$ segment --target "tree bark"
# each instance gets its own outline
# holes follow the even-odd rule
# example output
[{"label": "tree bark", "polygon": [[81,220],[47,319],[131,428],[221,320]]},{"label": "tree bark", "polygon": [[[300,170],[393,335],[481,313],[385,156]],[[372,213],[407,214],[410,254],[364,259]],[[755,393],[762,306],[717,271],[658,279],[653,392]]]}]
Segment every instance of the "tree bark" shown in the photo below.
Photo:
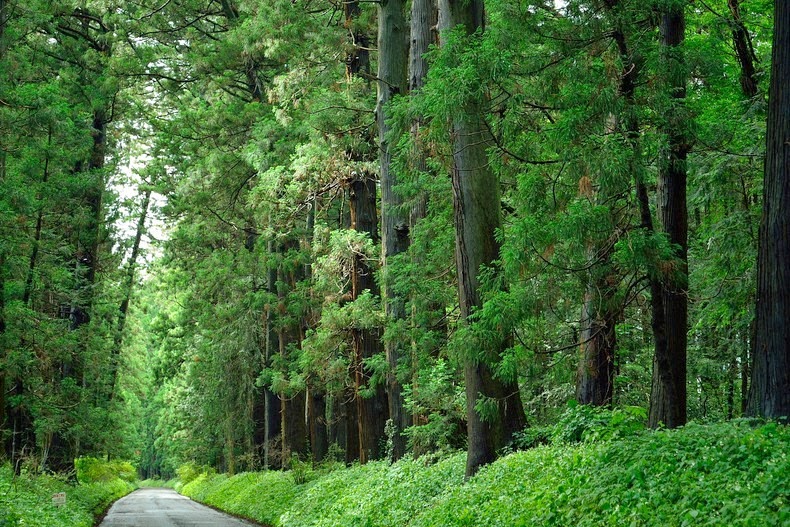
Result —
[{"label": "tree bark", "polygon": [[[405,301],[395,293],[387,273],[393,257],[408,250],[410,239],[408,214],[400,210],[402,200],[394,188],[398,185],[398,178],[391,166],[392,152],[387,136],[390,130],[387,121],[389,117],[387,105],[394,96],[405,93],[407,89],[408,28],[405,18],[405,0],[389,0],[379,4],[378,13],[379,26],[378,35],[378,93],[376,113],[379,139],[382,229],[382,245],[385,313],[389,324],[397,325],[406,320]],[[402,457],[406,450],[406,438],[402,433],[410,424],[411,416],[405,411],[401,384],[397,375],[398,366],[404,355],[405,344],[397,335],[384,342],[389,370],[387,376],[387,392],[390,418],[394,426],[392,457],[396,460]]]},{"label": "tree bark", "polygon": [[[378,329],[365,329],[353,328],[352,333],[353,367],[354,372],[355,394],[358,415],[359,459],[361,463],[380,458],[383,453],[379,445],[383,444],[385,423],[387,419],[388,407],[384,386],[380,384],[371,387],[372,373],[365,364],[366,360],[381,352],[381,335]],[[350,203],[351,227],[354,231],[367,233],[375,242],[378,232],[376,198],[376,181],[372,174],[362,173],[356,174],[350,183]],[[362,255],[356,254],[351,276],[352,300],[357,300],[367,290],[374,295],[379,294],[373,270]],[[368,397],[363,397],[361,393],[362,388],[373,389],[374,393]]]},{"label": "tree bark", "polygon": [[687,265],[688,236],[686,190],[686,162],[689,140],[684,121],[688,116],[683,109],[686,92],[686,75],[682,46],[685,35],[685,18],[683,6],[674,6],[662,15],[660,32],[671,102],[665,117],[667,122],[663,131],[669,139],[659,171],[657,185],[657,201],[659,221],[669,240],[677,249],[676,262],[663,264],[661,290],[664,330],[654,323],[654,331],[658,328],[653,366],[653,378],[650,397],[649,426],[656,427],[662,424],[672,429],[686,424],[686,354],[688,325]]},{"label": "tree bark", "polygon": [[766,154],[763,199],[763,211],[759,234],[757,273],[756,331],[752,344],[752,369],[747,411],[747,415],[790,419],[790,267],[787,260],[790,253],[790,133],[790,2],[775,2],[772,62],[766,137]]},{"label": "tree bark", "polygon": [[310,443],[312,454],[313,463],[320,463],[326,456],[328,449],[328,439],[326,417],[326,398],[323,392],[317,389],[310,389],[308,396],[309,405],[308,410],[308,419],[310,431]]},{"label": "tree bark", "polygon": [[740,9],[740,0],[728,0],[728,5],[732,19],[731,23],[732,27],[732,33],[734,46],[739,63],[741,67],[741,73],[740,82],[743,93],[748,98],[754,98],[759,92],[759,87],[757,79],[755,65],[756,59],[749,35],[741,16]]},{"label": "tree bark", "polygon": [[[306,421],[306,393],[301,390],[292,394],[280,393],[280,399],[281,421],[280,425],[283,467],[287,467],[291,454],[296,454],[302,458],[307,455],[307,445],[308,431]],[[301,333],[300,322],[286,321],[281,321],[279,332],[279,352],[284,364],[289,364],[289,347],[294,346],[301,347]],[[278,311],[281,317],[288,318],[286,302],[287,288],[291,289],[295,288],[298,277],[291,273],[287,273],[281,268],[279,272],[279,281],[282,286],[278,291],[279,302]],[[295,242],[289,242],[283,249],[283,255],[295,246]]]},{"label": "tree bark", "polygon": [[[8,357],[8,347],[6,343],[5,298],[5,276],[6,272],[5,268],[6,260],[6,256],[4,251],[0,251],[0,355],[0,394],[0,437],[4,436],[7,429],[6,414],[6,403],[5,399],[6,389],[6,380],[7,370],[6,361]],[[0,183],[3,179],[2,169],[0,169]],[[0,159],[0,163],[4,163],[4,159]]]},{"label": "tree bark", "polygon": [[[614,306],[615,288],[608,281],[609,276],[604,276],[597,280],[592,280],[586,291],[582,313],[582,330],[580,334],[580,359],[576,394],[578,403],[597,406],[605,406],[611,404],[613,395],[614,375],[614,356],[616,348],[616,335],[615,328],[620,306]],[[608,260],[601,265],[608,265]]]},{"label": "tree bark", "polygon": [[[453,169],[452,174],[454,221],[456,236],[456,265],[458,277],[461,319],[464,324],[481,304],[479,273],[481,267],[492,265],[499,256],[499,246],[494,234],[501,224],[499,184],[488,163],[486,148],[491,142],[483,118],[480,103],[470,100],[455,112],[452,122]],[[512,439],[513,433],[523,428],[526,422],[516,382],[494,378],[492,367],[507,343],[504,337],[500,342],[488,344],[479,357],[464,357],[468,448],[466,477],[471,477],[481,466],[494,460],[497,452]],[[484,24],[484,8],[482,0],[441,0],[439,4],[440,29],[444,32],[462,24],[469,36],[482,29]],[[481,397],[496,404],[495,414],[484,419],[476,408]]]},{"label": "tree bark", "polygon": [[357,29],[355,24],[361,13],[361,9],[358,0],[347,0],[343,2],[345,25],[348,30],[352,48],[350,52],[346,55],[346,74],[349,79],[355,76],[370,77],[370,60],[369,53],[370,43],[367,35]]}]

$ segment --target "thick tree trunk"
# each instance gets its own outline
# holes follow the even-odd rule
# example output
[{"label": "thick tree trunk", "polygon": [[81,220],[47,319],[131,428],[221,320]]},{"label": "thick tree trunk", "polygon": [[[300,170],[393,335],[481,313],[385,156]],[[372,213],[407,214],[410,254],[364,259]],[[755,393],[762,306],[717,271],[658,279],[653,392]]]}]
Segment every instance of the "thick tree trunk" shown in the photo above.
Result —
[{"label": "thick tree trunk", "polygon": [[370,77],[370,59],[369,54],[370,44],[368,36],[363,32],[358,30],[355,26],[356,21],[361,14],[361,9],[358,0],[347,0],[343,2],[345,25],[348,30],[352,48],[350,52],[346,55],[346,74],[349,79],[355,76]]},{"label": "thick tree trunk", "polygon": [[[368,359],[381,352],[381,336],[379,329],[354,329],[352,331],[353,364],[355,387],[355,395],[358,413],[359,459],[361,463],[380,458],[383,453],[380,447],[383,443],[385,423],[388,417],[388,405],[384,387],[380,383],[373,387],[373,394],[365,398],[361,392],[363,388],[371,389],[372,373],[364,363]],[[356,231],[366,233],[375,241],[378,233],[375,177],[371,174],[363,173],[357,175],[350,183],[350,202],[351,228]],[[357,300],[366,289],[376,296],[378,292],[373,270],[362,255],[356,254],[351,277],[352,299]]]},{"label": "thick tree trunk", "polygon": [[354,388],[350,387],[341,397],[339,404],[342,423],[339,432],[339,444],[345,445],[345,462],[349,465],[360,459],[360,447],[359,418],[356,397]]},{"label": "thick tree trunk", "polygon": [[[0,370],[0,437],[4,437],[7,430],[5,393],[6,395],[6,380],[7,370],[5,365],[8,354],[8,348],[5,333],[6,329],[5,312],[5,271],[6,257],[4,251],[0,251],[0,362],[3,366]],[[0,183],[2,180],[2,169],[0,169]],[[4,163],[1,158],[0,163]]]},{"label": "thick tree trunk", "polygon": [[606,276],[598,280],[592,281],[587,290],[582,311],[582,330],[580,334],[580,358],[576,394],[579,403],[597,406],[611,405],[613,395],[614,373],[614,355],[616,348],[616,336],[615,327],[620,308],[614,305],[615,287],[608,283]]},{"label": "thick tree trunk", "polygon": [[[436,0],[413,0],[411,8],[409,62],[409,81],[408,90],[413,95],[424,86],[429,66],[426,55],[434,41],[438,19]],[[418,308],[420,291],[415,290],[411,292],[412,300],[411,327],[418,327],[424,332],[432,332],[437,335],[447,335],[446,320],[444,316],[445,304],[433,302]],[[410,134],[413,142],[412,167],[415,172],[424,173],[428,171],[426,148],[421,138],[422,119],[418,117],[411,123]],[[412,236],[415,226],[427,216],[428,204],[427,193],[423,191],[416,198],[409,214],[409,229]],[[412,395],[417,398],[420,388],[417,381],[420,351],[420,346],[414,339],[411,344],[412,381],[411,385]],[[412,261],[418,268],[424,261],[424,255],[414,250]],[[424,417],[419,415],[412,415],[412,425],[422,425]],[[421,309],[436,316],[426,319],[418,316]],[[414,451],[415,456],[425,452]]]},{"label": "thick tree trunk", "polygon": [[772,63],[767,124],[765,173],[763,197],[763,212],[759,235],[757,274],[756,333],[752,343],[752,368],[747,415],[790,419],[790,266],[787,261],[790,254],[790,154],[790,2],[776,2],[774,9],[774,27]]},{"label": "thick tree trunk", "polygon": [[685,18],[683,6],[676,6],[663,14],[661,21],[661,44],[664,54],[671,102],[666,114],[667,124],[664,131],[669,139],[658,176],[657,189],[657,204],[659,221],[670,242],[678,248],[676,263],[664,271],[660,292],[663,304],[663,330],[654,322],[656,345],[653,366],[653,377],[650,402],[649,425],[655,427],[662,423],[671,429],[686,424],[686,354],[688,325],[687,268],[688,235],[686,193],[686,161],[688,150],[688,139],[684,121],[688,117],[683,110],[686,91],[686,77],[682,46],[685,35]]},{"label": "thick tree trunk", "polygon": [[[376,113],[379,137],[382,229],[382,245],[385,311],[389,323],[397,325],[406,320],[404,299],[396,295],[387,273],[392,258],[408,250],[410,240],[408,214],[398,209],[403,202],[395,190],[398,179],[391,166],[391,148],[386,136],[389,132],[386,104],[396,95],[405,93],[407,88],[408,27],[405,18],[405,0],[390,0],[379,4],[378,15],[379,22],[378,41],[378,95]],[[390,418],[395,428],[392,453],[393,459],[397,460],[406,453],[406,438],[402,432],[410,424],[411,416],[405,411],[401,384],[397,375],[398,367],[404,356],[405,343],[397,334],[385,342],[385,350],[389,368],[387,376],[387,392]]]},{"label": "thick tree trunk", "polygon": [[[499,247],[494,232],[501,227],[499,184],[488,163],[486,148],[490,140],[479,103],[469,101],[456,111],[452,124],[453,167],[452,174],[454,221],[456,236],[456,264],[459,287],[459,299],[462,321],[467,321],[475,309],[481,306],[478,274],[482,266],[492,265],[499,256]],[[488,349],[479,350],[480,357],[466,357],[464,371],[466,394],[468,450],[466,476],[471,477],[481,466],[494,460],[497,452],[512,439],[513,433],[523,428],[526,423],[517,383],[494,378],[492,367],[506,344],[504,336],[500,342],[489,343]],[[462,24],[470,35],[483,28],[484,10],[482,0],[441,0],[439,4],[440,28],[443,32]],[[482,397],[497,405],[494,414],[484,419],[475,407]]]},{"label": "thick tree trunk", "polygon": [[326,415],[326,398],[323,392],[315,388],[309,390],[308,399],[308,419],[310,431],[310,443],[312,454],[313,463],[320,463],[326,456],[328,449],[328,439]]},{"label": "thick tree trunk", "polygon": [[[292,394],[280,393],[280,399],[281,421],[280,426],[282,449],[282,458],[283,466],[287,467],[291,454],[297,454],[302,460],[307,454],[307,443],[308,433],[306,421],[306,395],[303,390]],[[290,360],[289,354],[291,346],[301,347],[301,328],[296,324],[292,323],[287,325],[281,323],[279,333],[279,351],[283,364],[288,364]],[[279,301],[278,310],[280,316],[287,316],[286,298],[287,288],[292,289],[296,287],[297,277],[292,274],[288,274],[281,270],[279,274],[279,282],[284,285],[278,292]],[[285,254],[287,250],[294,247],[295,242],[290,242],[283,252]]]}]

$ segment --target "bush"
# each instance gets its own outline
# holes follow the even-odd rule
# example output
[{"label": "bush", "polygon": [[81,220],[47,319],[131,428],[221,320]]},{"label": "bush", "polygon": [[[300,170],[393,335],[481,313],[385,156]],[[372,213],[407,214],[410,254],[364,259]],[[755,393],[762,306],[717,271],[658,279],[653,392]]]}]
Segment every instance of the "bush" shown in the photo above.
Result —
[{"label": "bush", "polygon": [[117,460],[107,461],[90,457],[82,457],[74,461],[78,482],[84,484],[102,482],[107,482],[117,479],[131,483],[135,482],[137,478],[137,472],[134,466],[130,462]]},{"label": "bush", "polygon": [[[109,480],[75,485],[69,484],[64,477],[49,475],[34,476],[26,473],[15,478],[8,464],[0,466],[0,526],[65,527],[90,527],[94,525],[95,516],[102,513],[110,503],[135,489],[130,482],[115,478]],[[65,492],[67,496],[66,505],[59,507],[53,506],[51,499],[53,493]],[[87,470],[87,474],[104,474],[104,469],[95,471]],[[83,470],[92,463],[82,464]],[[84,471],[83,478],[88,477]]]},{"label": "bush", "polygon": [[644,408],[632,406],[611,409],[586,405],[580,405],[572,402],[551,431],[551,440],[555,443],[567,443],[614,440],[632,436],[645,429],[647,415]]}]

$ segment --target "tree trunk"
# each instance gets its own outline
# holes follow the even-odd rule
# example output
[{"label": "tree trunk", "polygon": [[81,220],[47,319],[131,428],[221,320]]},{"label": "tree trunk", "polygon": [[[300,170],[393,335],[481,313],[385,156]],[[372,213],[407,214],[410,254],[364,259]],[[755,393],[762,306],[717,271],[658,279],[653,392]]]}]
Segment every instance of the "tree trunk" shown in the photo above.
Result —
[{"label": "tree trunk", "polygon": [[[494,232],[501,227],[499,184],[488,163],[486,148],[490,141],[479,102],[469,100],[456,111],[452,123],[453,168],[452,173],[454,220],[456,235],[456,264],[459,287],[459,299],[462,321],[467,321],[475,309],[482,305],[478,274],[482,266],[492,265],[499,256],[499,245]],[[500,342],[490,343],[479,351],[480,357],[465,357],[464,372],[466,395],[468,449],[466,476],[471,477],[481,466],[494,460],[497,452],[512,439],[513,433],[523,428],[526,422],[516,382],[494,378],[492,366],[506,345],[506,339],[502,338]],[[484,26],[484,9],[482,0],[441,0],[439,4],[440,28],[443,32],[461,24],[470,36]],[[475,407],[482,397],[496,405],[494,414],[484,419]]]},{"label": "tree trunk", "polygon": [[755,65],[756,59],[748,32],[743,22],[740,12],[740,0],[728,0],[728,5],[732,19],[731,23],[732,27],[732,33],[734,46],[741,69],[740,83],[744,95],[749,98],[754,98],[759,92],[759,87],[757,79]]},{"label": "tree trunk", "polygon": [[774,28],[772,62],[766,137],[766,154],[763,199],[763,211],[759,234],[757,273],[756,331],[752,344],[752,360],[751,383],[747,408],[747,415],[790,419],[790,267],[787,260],[790,253],[790,135],[790,15],[790,2],[776,2],[774,8]]},{"label": "tree trunk", "polygon": [[[383,453],[380,447],[383,443],[385,423],[387,419],[388,407],[384,385],[370,386],[372,379],[372,373],[364,361],[381,352],[381,336],[378,328],[368,329],[353,328],[352,333],[353,367],[354,372],[355,394],[358,414],[359,458],[361,463],[380,458]],[[363,173],[357,175],[350,183],[350,201],[351,227],[354,231],[367,233],[375,242],[378,232],[376,198],[376,181],[372,174]],[[356,254],[351,276],[352,300],[357,300],[367,290],[374,295],[378,294],[373,270],[362,255]],[[363,388],[373,389],[373,394],[365,398],[361,392]]]},{"label": "tree trunk", "polygon": [[309,403],[308,412],[308,419],[310,431],[310,441],[313,463],[320,463],[326,456],[328,449],[328,440],[326,416],[326,399],[324,393],[314,388],[309,390],[308,399]]},{"label": "tree trunk", "polygon": [[664,265],[668,269],[662,269],[663,278],[660,293],[663,305],[663,329],[654,320],[654,331],[657,330],[649,415],[649,426],[656,427],[662,423],[671,429],[686,424],[686,354],[688,325],[687,268],[688,235],[686,193],[686,161],[688,150],[688,139],[684,121],[688,116],[683,109],[686,91],[686,75],[682,46],[685,35],[685,19],[683,6],[676,6],[663,13],[661,21],[661,40],[671,101],[665,117],[667,124],[663,130],[669,139],[658,174],[657,191],[657,201],[659,221],[669,240],[678,249],[675,262]]},{"label": "tree trunk", "polygon": [[113,400],[117,394],[121,350],[128,310],[133,290],[137,259],[143,234],[145,230],[145,224],[150,202],[151,190],[145,190],[143,197],[140,215],[137,222],[136,231],[131,254],[128,262],[123,292],[124,296],[119,307],[119,313],[114,338],[114,342],[111,359],[111,368],[112,390],[110,394],[110,400]]},{"label": "tree trunk", "polygon": [[[382,229],[382,245],[385,310],[388,323],[397,326],[406,320],[404,299],[396,295],[387,274],[392,257],[409,250],[409,215],[398,209],[403,202],[395,190],[398,183],[397,176],[391,166],[391,148],[386,136],[389,132],[387,103],[396,95],[405,93],[407,88],[408,29],[405,18],[405,0],[391,0],[379,4],[378,13],[379,28],[378,33],[378,95],[376,112],[379,139]],[[404,356],[405,342],[396,334],[385,342],[385,350],[389,368],[387,376],[387,392],[390,418],[395,428],[392,453],[394,461],[401,458],[406,452],[406,438],[402,431],[409,425],[412,417],[405,412],[401,384],[397,375],[398,366]]]},{"label": "tree trunk", "polygon": [[[2,368],[0,368],[0,437],[4,437],[7,430],[5,392],[6,394],[6,377],[7,373],[6,362],[8,355],[8,348],[5,333],[6,329],[5,314],[5,272],[6,257],[4,251],[0,251],[0,364],[2,364]],[[3,178],[2,169],[0,169],[0,183]],[[0,158],[0,163],[5,162]]]},{"label": "tree trunk", "polygon": [[[615,328],[620,306],[614,306],[616,288],[608,283],[607,276],[603,276],[598,280],[592,281],[586,290],[582,316],[582,330],[580,334],[580,359],[576,394],[578,403],[597,406],[605,406],[611,404],[613,395],[614,373],[614,355],[616,348],[616,335]],[[608,265],[608,260],[601,265]]]},{"label": "tree trunk", "polygon": [[[282,446],[282,458],[283,466],[287,468],[291,454],[296,454],[302,458],[307,454],[307,442],[308,432],[306,422],[306,393],[302,390],[290,394],[280,393],[281,420],[280,427]],[[289,347],[294,346],[301,347],[301,330],[298,324],[291,322],[287,324],[281,322],[279,333],[279,352],[284,365],[289,363]],[[286,288],[295,289],[297,279],[296,275],[286,273],[281,269],[279,279],[282,287],[278,292],[279,301],[278,312],[283,317],[287,317],[286,296],[287,292]],[[295,242],[289,242],[283,251],[283,255],[290,249],[294,247]]]}]

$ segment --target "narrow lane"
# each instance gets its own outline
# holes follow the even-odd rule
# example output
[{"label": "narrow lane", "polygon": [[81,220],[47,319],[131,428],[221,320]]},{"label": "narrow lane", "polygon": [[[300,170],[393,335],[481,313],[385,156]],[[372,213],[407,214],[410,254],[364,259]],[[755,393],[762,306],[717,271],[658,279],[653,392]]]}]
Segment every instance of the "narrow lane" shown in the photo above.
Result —
[{"label": "narrow lane", "polygon": [[138,490],[119,500],[113,505],[99,527],[250,527],[254,525],[252,524],[218,512],[182,496],[170,489],[153,489],[148,488]]}]

